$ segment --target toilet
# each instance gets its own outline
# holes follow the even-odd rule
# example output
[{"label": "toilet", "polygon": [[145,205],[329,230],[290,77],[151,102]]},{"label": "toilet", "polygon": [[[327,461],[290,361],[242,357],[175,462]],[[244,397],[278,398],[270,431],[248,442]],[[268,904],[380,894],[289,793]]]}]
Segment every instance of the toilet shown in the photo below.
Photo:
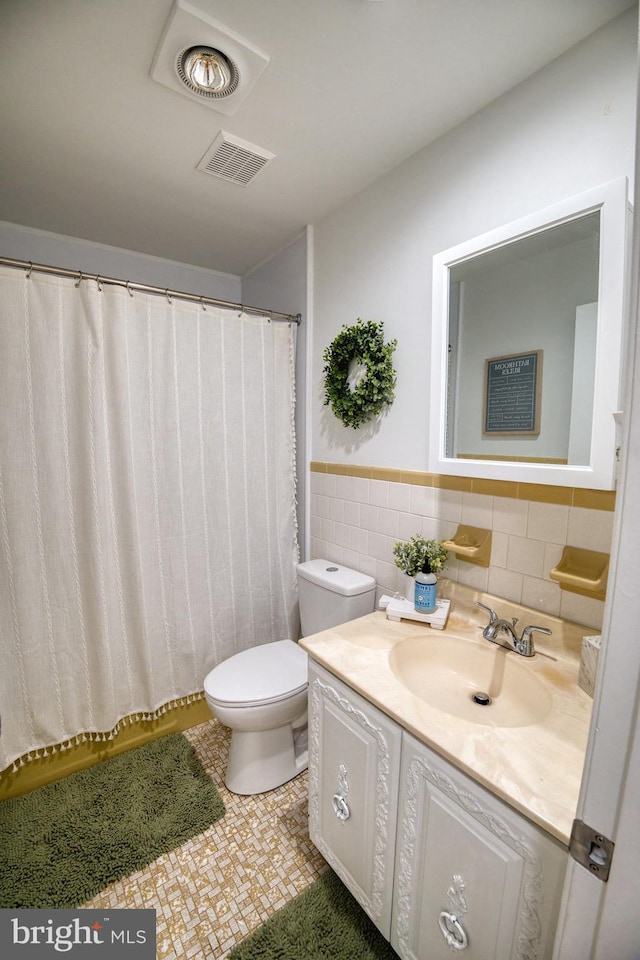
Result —
[{"label": "toilet", "polygon": [[[292,640],[284,639],[249,648],[223,661],[207,674],[204,683],[206,701],[214,717],[232,730],[228,763],[224,779],[226,787],[234,793],[247,795],[265,792],[281,785],[305,770],[308,762],[307,739],[307,653]],[[302,636],[307,636],[374,611],[376,582],[373,578],[343,566],[319,558],[297,565],[297,575]]]}]

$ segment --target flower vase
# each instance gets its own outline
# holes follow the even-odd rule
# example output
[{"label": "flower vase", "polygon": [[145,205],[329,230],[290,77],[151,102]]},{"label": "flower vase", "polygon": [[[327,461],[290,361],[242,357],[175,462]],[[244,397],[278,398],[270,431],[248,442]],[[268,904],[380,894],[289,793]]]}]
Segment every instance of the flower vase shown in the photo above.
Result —
[{"label": "flower vase", "polygon": [[403,574],[404,588],[404,596],[413,606],[415,598],[415,579],[407,574]]}]

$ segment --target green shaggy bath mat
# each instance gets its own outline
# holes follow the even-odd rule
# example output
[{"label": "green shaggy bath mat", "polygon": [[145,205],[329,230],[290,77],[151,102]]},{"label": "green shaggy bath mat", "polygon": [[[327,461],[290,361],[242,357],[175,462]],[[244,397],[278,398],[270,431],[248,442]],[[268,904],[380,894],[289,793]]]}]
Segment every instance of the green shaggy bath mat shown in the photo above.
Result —
[{"label": "green shaggy bath mat", "polygon": [[0,801],[0,908],[73,908],[87,901],[113,882],[127,876],[204,830],[225,814],[223,802],[189,742],[179,733],[161,738],[39,788],[24,796]]},{"label": "green shaggy bath mat", "polygon": [[396,953],[333,872],[329,871],[316,881],[305,891],[280,910],[261,927],[242,941],[229,955],[229,960],[339,960],[399,960]]}]

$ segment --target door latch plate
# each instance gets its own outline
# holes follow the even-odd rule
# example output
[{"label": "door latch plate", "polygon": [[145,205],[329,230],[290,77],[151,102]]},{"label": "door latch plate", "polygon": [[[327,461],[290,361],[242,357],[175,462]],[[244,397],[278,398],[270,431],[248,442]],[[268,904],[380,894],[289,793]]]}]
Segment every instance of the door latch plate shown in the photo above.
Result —
[{"label": "door latch plate", "polygon": [[596,877],[604,882],[608,880],[615,843],[580,820],[575,819],[573,823],[569,850],[574,859]]}]

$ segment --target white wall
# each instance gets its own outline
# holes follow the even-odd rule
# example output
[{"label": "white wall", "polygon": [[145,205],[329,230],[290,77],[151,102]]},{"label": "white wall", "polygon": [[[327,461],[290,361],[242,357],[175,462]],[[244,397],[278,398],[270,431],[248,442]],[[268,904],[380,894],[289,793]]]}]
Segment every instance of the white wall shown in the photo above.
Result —
[{"label": "white wall", "polygon": [[74,270],[187,292],[233,302],[241,302],[241,277],[167,260],[76,238],[68,237],[0,221],[0,256]]},{"label": "white wall", "polygon": [[[636,13],[633,9],[379,180],[314,227],[314,342],[312,372],[312,459],[317,460],[427,471],[428,392],[432,258],[435,253],[541,208],[621,176],[627,176],[633,189],[635,126],[636,45]],[[395,403],[377,425],[357,431],[342,426],[322,402],[322,352],[345,323],[353,324],[358,317],[384,322],[387,339],[398,338],[395,360],[398,378]]]},{"label": "white wall", "polygon": [[[633,191],[637,44],[636,10],[618,19],[370,186],[314,227],[311,460],[428,472],[429,364],[433,256],[438,252],[603,183],[626,176]],[[465,584],[600,629],[604,603],[562,591],[549,575],[565,544],[606,552],[610,547],[613,515],[605,511],[351,477],[312,473],[311,554],[346,564],[374,576],[380,589],[398,589],[392,551],[394,541],[418,533],[437,538],[449,536],[459,522],[493,530],[490,568],[452,562],[447,574]],[[351,324],[359,317],[384,322],[386,338],[399,340],[395,355],[397,382],[395,403],[379,421],[357,431],[342,426],[323,403],[322,354],[344,323]]]},{"label": "white wall", "polygon": [[304,232],[276,254],[253,269],[242,277],[242,302],[248,305],[255,305],[282,312],[295,314],[299,313],[304,314],[306,310],[307,287],[306,283],[307,249],[306,233]]}]

